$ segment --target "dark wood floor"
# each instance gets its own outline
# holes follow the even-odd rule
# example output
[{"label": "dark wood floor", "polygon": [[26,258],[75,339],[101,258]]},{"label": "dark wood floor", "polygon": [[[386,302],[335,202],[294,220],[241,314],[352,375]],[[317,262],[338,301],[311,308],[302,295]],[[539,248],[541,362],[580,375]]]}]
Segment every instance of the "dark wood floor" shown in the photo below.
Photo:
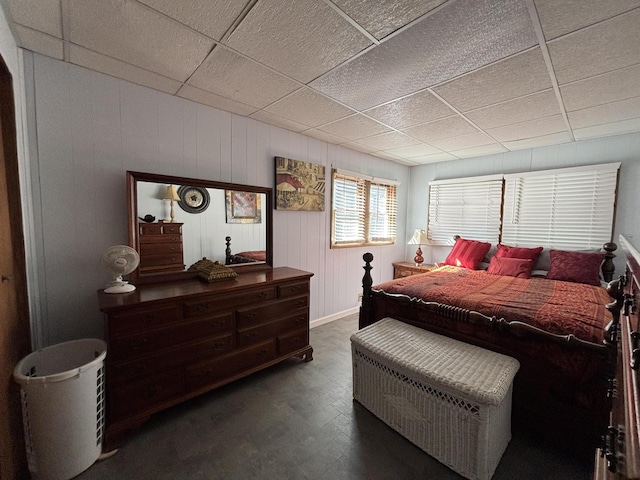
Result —
[{"label": "dark wood floor", "polygon": [[[401,480],[418,479],[458,479],[462,478],[410,443],[352,400],[350,335],[357,330],[357,316],[349,316],[311,330],[311,343],[314,348],[314,360],[306,364],[293,359],[155,416],[112,457],[96,464],[76,478],[81,480],[108,479],[298,479]],[[497,480],[577,480],[590,478],[592,466],[566,457],[516,431],[493,478]]]}]

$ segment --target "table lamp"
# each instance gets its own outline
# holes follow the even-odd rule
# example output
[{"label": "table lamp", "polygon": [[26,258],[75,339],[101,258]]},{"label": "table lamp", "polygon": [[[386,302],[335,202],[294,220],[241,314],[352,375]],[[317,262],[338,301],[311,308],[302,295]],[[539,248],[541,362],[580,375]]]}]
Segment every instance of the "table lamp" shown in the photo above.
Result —
[{"label": "table lamp", "polygon": [[170,200],[170,222],[173,223],[174,221],[174,201],[181,199],[178,194],[175,186],[169,185],[166,190],[165,197],[164,195],[164,200]]},{"label": "table lamp", "polygon": [[414,261],[416,266],[420,266],[424,261],[422,254],[421,245],[431,245],[431,241],[427,237],[426,231],[421,229],[416,229],[413,234],[412,238],[408,242],[409,245],[418,245],[416,252],[416,256],[414,257]]}]

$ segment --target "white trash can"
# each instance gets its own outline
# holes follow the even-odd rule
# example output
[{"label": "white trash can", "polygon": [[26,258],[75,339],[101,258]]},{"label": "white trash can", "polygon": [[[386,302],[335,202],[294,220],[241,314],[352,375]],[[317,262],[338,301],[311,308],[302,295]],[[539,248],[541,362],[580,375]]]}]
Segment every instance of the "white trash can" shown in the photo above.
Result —
[{"label": "white trash can", "polygon": [[67,480],[77,475],[92,465],[101,453],[104,430],[105,399],[104,360],[106,356],[106,343],[98,339],[83,339],[61,343],[33,352],[22,359],[15,367],[13,375],[21,387],[22,410],[28,466],[33,478],[51,480]]}]

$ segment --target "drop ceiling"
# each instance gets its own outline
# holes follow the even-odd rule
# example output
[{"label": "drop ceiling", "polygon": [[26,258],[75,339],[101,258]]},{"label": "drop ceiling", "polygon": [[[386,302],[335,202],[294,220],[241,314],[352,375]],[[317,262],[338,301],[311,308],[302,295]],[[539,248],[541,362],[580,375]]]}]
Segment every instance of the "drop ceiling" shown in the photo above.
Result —
[{"label": "drop ceiling", "polygon": [[19,47],[250,118],[407,165],[417,165],[640,131],[640,0],[190,0],[1,0]]}]

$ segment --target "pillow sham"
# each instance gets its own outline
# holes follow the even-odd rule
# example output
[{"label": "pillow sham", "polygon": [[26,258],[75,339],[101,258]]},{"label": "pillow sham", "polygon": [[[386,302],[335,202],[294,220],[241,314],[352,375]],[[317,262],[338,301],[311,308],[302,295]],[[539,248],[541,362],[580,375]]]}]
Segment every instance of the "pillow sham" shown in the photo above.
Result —
[{"label": "pillow sham", "polygon": [[473,240],[469,240],[458,237],[452,250],[447,257],[444,262],[445,265],[450,265],[475,270],[483,259],[490,248],[491,244],[487,242],[482,242]]},{"label": "pillow sham", "polygon": [[550,267],[546,278],[550,279],[566,281],[577,283],[582,283],[599,286],[601,284],[600,279],[600,267],[604,258],[604,253],[592,253],[576,252],[557,250],[550,250]]},{"label": "pillow sham", "polygon": [[497,247],[496,257],[501,258],[509,258],[530,259],[534,265],[544,247],[525,248],[527,247],[515,247],[503,244],[499,244]]},{"label": "pillow sham", "polygon": [[488,268],[487,273],[498,275],[515,277],[520,278],[530,278],[533,262],[531,259],[515,258],[502,257],[494,256],[491,260]]}]

